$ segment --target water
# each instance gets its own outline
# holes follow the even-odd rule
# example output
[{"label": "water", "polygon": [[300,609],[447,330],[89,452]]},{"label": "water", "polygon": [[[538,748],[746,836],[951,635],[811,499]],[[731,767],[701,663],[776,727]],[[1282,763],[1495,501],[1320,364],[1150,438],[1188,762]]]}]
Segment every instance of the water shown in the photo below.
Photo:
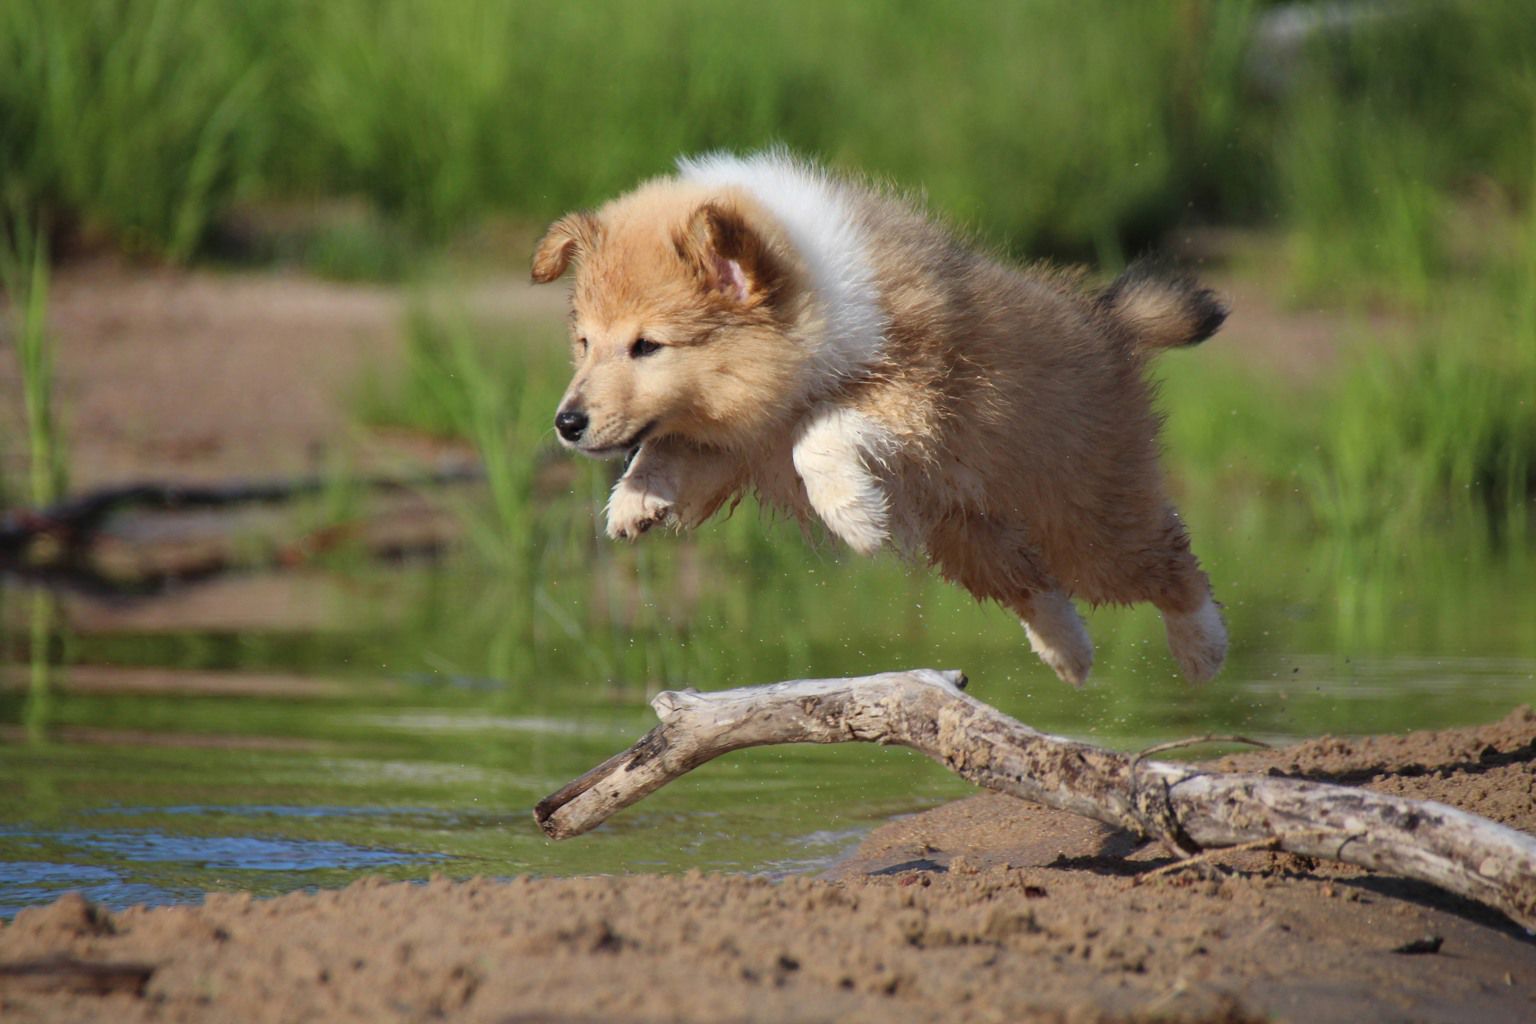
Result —
[{"label": "water", "polygon": [[1033,660],[1016,623],[894,560],[858,564],[749,521],[711,548],[664,540],[627,550],[594,543],[579,560],[520,574],[469,556],[438,564],[387,568],[363,564],[216,580],[158,597],[101,599],[11,585],[0,591],[5,660],[0,702],[0,916],[75,889],[111,907],[198,900],[206,891],[249,890],[261,895],[342,884],[366,874],[405,879],[720,869],[780,874],[824,869],[880,822],[971,792],[966,784],[911,752],[852,745],[742,751],[697,770],[586,836],[555,845],[530,820],[537,800],[640,736],[654,721],[646,702],[658,689],[692,684],[704,688],[921,666],[965,668],[975,694],[1037,727],[1127,749],[1194,734],[1238,731],[1271,739],[1442,726],[1491,720],[1536,697],[1536,558],[1508,553],[1466,555],[1430,544],[1388,564],[1368,564],[1301,531],[1212,512],[1195,517],[1195,534],[1228,609],[1235,647],[1224,675],[1199,690],[1176,678],[1152,610],[1102,610],[1089,616],[1099,655],[1093,682],[1074,692]]}]

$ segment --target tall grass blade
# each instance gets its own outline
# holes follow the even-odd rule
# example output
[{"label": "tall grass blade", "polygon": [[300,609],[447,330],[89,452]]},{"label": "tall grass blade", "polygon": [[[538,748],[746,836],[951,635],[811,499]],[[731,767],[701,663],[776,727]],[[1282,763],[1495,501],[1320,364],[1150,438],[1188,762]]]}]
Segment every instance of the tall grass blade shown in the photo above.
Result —
[{"label": "tall grass blade", "polygon": [[29,474],[29,501],[38,508],[57,501],[67,490],[68,477],[65,444],[55,406],[55,385],[52,346],[47,325],[47,316],[50,275],[46,229],[29,210],[16,210],[0,227],[0,283],[10,307],[12,334],[20,370],[27,435]]}]

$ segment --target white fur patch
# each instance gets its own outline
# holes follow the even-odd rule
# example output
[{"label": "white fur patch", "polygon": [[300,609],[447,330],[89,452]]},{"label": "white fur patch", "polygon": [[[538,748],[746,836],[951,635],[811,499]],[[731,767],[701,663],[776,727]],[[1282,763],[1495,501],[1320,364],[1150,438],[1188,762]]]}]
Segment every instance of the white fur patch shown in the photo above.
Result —
[{"label": "white fur patch", "polygon": [[1070,598],[1059,591],[1034,594],[1030,599],[1031,615],[1023,623],[1032,650],[1065,681],[1080,686],[1087,678],[1093,663],[1092,643],[1085,626]]},{"label": "white fur patch", "polygon": [[652,527],[666,521],[673,516],[679,488],[676,480],[652,459],[642,460],[638,454],[630,467],[613,487],[606,509],[608,537],[615,539],[635,539]]},{"label": "white fur patch", "polygon": [[1228,645],[1227,631],[1219,607],[1208,595],[1203,605],[1195,612],[1182,615],[1165,615],[1165,626],[1170,650],[1184,675],[1191,682],[1204,682],[1214,677],[1223,665]]},{"label": "white fur patch", "polygon": [[678,168],[683,179],[709,187],[737,187],[746,190],[775,217],[810,270],[812,286],[823,306],[827,332],[811,360],[817,379],[850,377],[875,364],[883,353],[886,318],[880,306],[876,277],[869,258],[867,238],[841,185],[820,168],[796,159],[781,149],[739,157],[725,152],[679,159]]},{"label": "white fur patch", "polygon": [[895,440],[888,429],[863,414],[845,407],[825,406],[812,413],[801,425],[792,449],[792,459],[812,507],[830,531],[860,554],[874,554],[889,538],[889,503],[884,489],[869,465],[882,463],[896,450]]}]

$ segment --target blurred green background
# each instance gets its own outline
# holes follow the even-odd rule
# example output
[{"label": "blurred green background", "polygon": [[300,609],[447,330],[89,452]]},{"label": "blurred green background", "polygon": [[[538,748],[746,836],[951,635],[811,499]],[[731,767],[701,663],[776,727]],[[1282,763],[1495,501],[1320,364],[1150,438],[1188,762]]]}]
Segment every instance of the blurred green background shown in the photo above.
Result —
[{"label": "blurred green background", "polygon": [[545,5],[497,0],[446,0],[429,8],[403,0],[343,0],[317,5],[288,0],[11,0],[0,14],[0,158],[10,198],[49,207],[64,226],[177,261],[198,257],[232,203],[278,197],[357,195],[420,239],[441,239],[492,213],[544,219],[666,171],[679,153],[783,143],[839,166],[924,189],[939,210],[1019,253],[1091,254],[1104,264],[1190,220],[1277,225],[1292,233],[1314,282],[1368,274],[1409,293],[1456,261],[1446,222],[1465,201],[1524,208],[1532,180],[1532,22],[1519,0],[1362,4],[1224,2],[784,3],[732,7],[691,0]]},{"label": "blurred green background", "polygon": [[[934,768],[886,751],[780,751],[744,755],[662,795],[582,844],[551,849],[532,833],[522,808],[646,727],[645,697],[665,685],[709,687],[924,664],[965,667],[982,697],[1040,727],[1126,746],[1225,728],[1285,737],[1484,721],[1536,696],[1536,196],[1536,17],[1518,0],[1357,3],[1165,2],[533,3],[509,0],[8,0],[0,6],[0,424],[0,503],[11,517],[77,492],[93,411],[70,405],[74,312],[105,260],[118,281],[177,279],[216,289],[259,278],[294,293],[399,298],[398,348],[330,397],[358,436],[406,437],[475,458],[486,476],[478,487],[420,494],[455,525],[428,558],[383,558],[353,530],[380,502],[346,452],[323,464],[323,487],[257,526],[236,524],[216,577],[238,582],[219,626],[154,610],[214,599],[185,573],[128,574],[48,539],[0,548],[0,775],[0,851],[16,881],[0,891],[0,912],[81,884],[109,901],[183,899],[210,888],[327,885],[361,871],[486,873],[819,864],[874,820],[963,791]],[[547,219],[668,171],[679,153],[778,145],[924,195],[935,211],[1010,258],[1084,262],[1106,277],[1144,250],[1171,250],[1234,298],[1230,325],[1209,345],[1159,362],[1172,483],[1233,623],[1233,661],[1215,685],[1194,691],[1176,680],[1149,610],[1096,612],[1097,681],[1081,693],[1060,686],[1028,653],[1017,625],[892,557],[860,562],[747,506],[696,535],[614,547],[594,527],[613,468],[571,463],[551,446],[547,421],[565,381],[559,314],[515,292],[528,318],[489,324],[457,297],[465,283],[524,276],[527,243]],[[290,606],[321,609],[270,625],[270,583]],[[170,399],[196,393],[196,378],[155,382]],[[136,612],[102,626],[101,602]]]},{"label": "blurred green background", "polygon": [[1264,224],[1292,232],[1313,280],[1372,272],[1403,288],[1456,262],[1445,222],[1467,200],[1524,207],[1531,185],[1531,17],[1519,0],[1329,5],[1171,0],[1166,3],[778,3],[740,8],[678,0],[553,6],[492,0],[447,0],[430,8],[401,0],[341,0],[321,6],[287,0],[12,0],[0,14],[0,152],[8,200],[45,205],[66,227],[182,262],[201,253],[233,202],[356,194],[423,239],[441,239],[495,212],[539,220],[602,199],[695,150],[783,143],[833,164],[925,190],[935,207],[1019,253],[1091,253],[1104,264],[1190,220]]}]

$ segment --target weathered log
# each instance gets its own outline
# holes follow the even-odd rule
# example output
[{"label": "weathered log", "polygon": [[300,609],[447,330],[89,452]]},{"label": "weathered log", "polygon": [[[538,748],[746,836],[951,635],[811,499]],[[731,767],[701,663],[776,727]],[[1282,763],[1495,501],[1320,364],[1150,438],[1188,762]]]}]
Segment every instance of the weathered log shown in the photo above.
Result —
[{"label": "weathered log", "polygon": [[536,805],[534,820],[554,840],[578,835],[671,781],[722,754],[749,747],[796,742],[829,743],[855,741],[902,745],[919,751],[980,786],[1094,819],[1164,843],[1187,857],[1205,849],[1272,841],[1276,850],[1345,862],[1431,883],[1496,908],[1527,928],[1536,928],[1536,838],[1450,806],[1291,778],[1214,772],[1193,766],[1153,761],[1038,732],[962,692],[962,674],[923,669],[856,678],[796,681],[710,693],[664,691],[651,702],[661,722],[629,749],[612,757]]}]

